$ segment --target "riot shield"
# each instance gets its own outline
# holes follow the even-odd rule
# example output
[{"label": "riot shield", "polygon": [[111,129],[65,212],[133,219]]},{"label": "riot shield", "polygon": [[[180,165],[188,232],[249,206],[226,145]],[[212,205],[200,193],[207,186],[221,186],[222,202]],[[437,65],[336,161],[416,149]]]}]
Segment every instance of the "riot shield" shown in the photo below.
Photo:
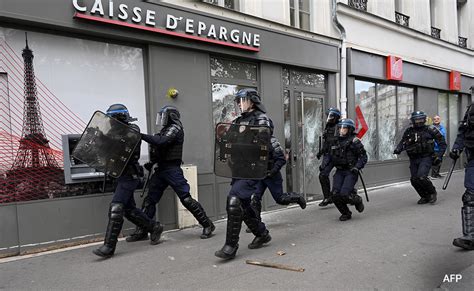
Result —
[{"label": "riot shield", "polygon": [[271,131],[269,127],[265,126],[256,126],[235,124],[223,123],[218,123],[216,127],[215,136],[215,148],[214,171],[216,175],[225,177],[241,179],[261,179],[265,178],[268,170],[269,155]]},{"label": "riot shield", "polygon": [[93,115],[72,153],[73,157],[87,164],[98,171],[103,172],[114,178],[119,177],[123,171],[141,138],[140,133],[123,123],[115,119],[108,116],[102,112],[96,111]]}]

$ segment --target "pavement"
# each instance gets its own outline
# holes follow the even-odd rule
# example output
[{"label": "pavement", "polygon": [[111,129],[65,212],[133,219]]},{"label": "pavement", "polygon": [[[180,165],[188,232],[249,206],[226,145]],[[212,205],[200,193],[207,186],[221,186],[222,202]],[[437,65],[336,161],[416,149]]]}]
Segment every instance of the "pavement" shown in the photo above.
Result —
[{"label": "pavement", "polygon": [[[224,261],[214,256],[214,252],[222,247],[225,241],[226,221],[217,222],[215,234],[212,238],[205,240],[200,239],[201,228],[197,227],[164,233],[160,244],[152,246],[146,241],[133,243],[119,242],[115,256],[109,259],[101,259],[91,253],[98,245],[94,244],[37,255],[0,259],[0,289],[13,290],[76,290],[119,289],[150,290],[259,290],[362,290],[474,290],[474,252],[465,251],[453,246],[451,241],[462,234],[460,213],[464,173],[460,171],[454,173],[447,191],[441,191],[442,179],[433,180],[438,190],[438,202],[434,205],[417,205],[418,197],[409,183],[403,183],[369,192],[370,201],[361,215],[352,207],[353,219],[345,222],[338,221],[339,214],[333,205],[323,208],[318,207],[317,203],[310,203],[304,211],[295,206],[264,214],[263,218],[269,229],[273,239],[266,247],[254,250],[246,248],[254,237],[242,230],[239,249],[235,260]],[[246,259],[281,264],[305,269],[301,272],[264,267],[246,264]]]}]

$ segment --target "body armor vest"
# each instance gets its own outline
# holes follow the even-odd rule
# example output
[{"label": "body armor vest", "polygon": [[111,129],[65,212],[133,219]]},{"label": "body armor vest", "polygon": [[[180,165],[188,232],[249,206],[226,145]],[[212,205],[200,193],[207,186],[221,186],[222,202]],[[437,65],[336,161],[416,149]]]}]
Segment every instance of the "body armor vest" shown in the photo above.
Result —
[{"label": "body armor vest", "polygon": [[408,129],[408,131],[404,141],[406,149],[408,156],[428,156],[434,154],[434,141],[427,127],[422,128],[421,130],[417,130],[412,127]]},{"label": "body armor vest", "polygon": [[350,169],[356,165],[358,159],[358,155],[352,147],[354,136],[349,136],[344,138],[339,138],[331,145],[330,150],[330,154],[332,158],[332,161],[335,167],[339,169]]},{"label": "body armor vest", "polygon": [[469,107],[469,108],[466,115],[466,123],[465,121],[466,130],[464,136],[464,143],[465,147],[469,149],[470,151],[474,151],[474,104]]},{"label": "body armor vest", "polygon": [[338,140],[337,136],[335,136],[336,126],[335,124],[331,124],[327,123],[323,135],[323,140],[322,153],[329,153],[332,145]]},{"label": "body armor vest", "polygon": [[[140,158],[141,148],[141,139],[140,141],[135,148],[133,153],[128,162],[122,174],[122,176],[129,175],[135,175],[142,176],[142,169],[138,162]],[[130,127],[140,132],[140,128],[135,124],[128,124],[129,126]]]},{"label": "body armor vest", "polygon": [[158,134],[170,136],[175,140],[171,144],[164,146],[156,146],[152,145],[150,151],[150,160],[155,163],[159,164],[163,162],[175,161],[179,161],[179,164],[181,164],[183,148],[184,138],[184,132],[181,127],[175,124],[172,124],[168,127],[164,129]]}]

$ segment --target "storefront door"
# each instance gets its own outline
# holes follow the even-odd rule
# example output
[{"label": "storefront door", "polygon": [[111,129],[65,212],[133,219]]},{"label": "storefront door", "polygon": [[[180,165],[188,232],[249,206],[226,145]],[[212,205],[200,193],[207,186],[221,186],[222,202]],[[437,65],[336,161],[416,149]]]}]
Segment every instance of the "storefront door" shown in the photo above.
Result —
[{"label": "storefront door", "polygon": [[285,107],[285,149],[287,156],[286,178],[288,191],[293,191],[303,193],[308,201],[314,200],[320,198],[322,193],[318,178],[319,172],[319,162],[315,156],[319,150],[323,131],[324,105],[324,95],[302,91],[295,89],[293,90],[285,90],[284,103]]}]

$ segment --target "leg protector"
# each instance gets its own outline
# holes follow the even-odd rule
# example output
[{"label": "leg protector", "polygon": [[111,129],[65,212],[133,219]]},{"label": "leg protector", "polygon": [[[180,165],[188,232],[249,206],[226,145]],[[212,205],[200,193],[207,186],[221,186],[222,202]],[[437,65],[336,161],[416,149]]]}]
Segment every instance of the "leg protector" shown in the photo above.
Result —
[{"label": "leg protector", "polygon": [[93,253],[104,258],[108,258],[114,255],[115,250],[118,238],[123,225],[124,219],[123,220],[124,215],[123,204],[119,203],[111,203],[109,209],[109,220],[106,232],[104,241],[104,245],[97,249],[93,251]]},{"label": "leg protector", "polygon": [[[261,200],[258,195],[252,193],[250,205],[254,211],[257,216],[257,218],[260,220],[258,221],[262,221],[261,217],[261,213],[262,207]],[[252,231],[247,226],[246,231],[246,233],[251,233]]]},{"label": "leg protector", "polygon": [[345,196],[341,195],[338,193],[334,194],[333,195],[333,201],[336,207],[340,212],[342,215],[340,218],[341,221],[347,220],[351,218],[352,213],[349,209],[347,205],[347,201],[348,202]]},{"label": "leg protector", "polygon": [[330,180],[329,176],[319,174],[319,178],[323,194],[325,200],[326,199],[330,199],[332,192],[331,194],[330,187]]},{"label": "leg protector", "polygon": [[235,257],[238,247],[239,236],[242,224],[242,220],[243,212],[242,208],[241,201],[238,197],[234,196],[228,196],[227,201],[227,206],[226,208],[228,216],[227,220],[227,224],[226,241],[224,246],[219,250],[215,252],[215,256],[225,259],[232,259]]},{"label": "leg protector", "polygon": [[128,242],[134,242],[138,241],[147,240],[148,238],[148,232],[141,228],[137,226],[134,232],[127,237],[126,240]]},{"label": "leg protector", "polygon": [[300,194],[295,192],[292,192],[288,193],[284,193],[279,200],[280,201],[276,201],[278,204],[283,205],[288,205],[292,203],[297,203],[303,209],[307,208],[306,207],[306,201],[303,196],[303,195]]},{"label": "leg protector", "polygon": [[212,233],[215,229],[215,227],[211,220],[209,219],[204,210],[202,206],[198,201],[194,200],[191,196],[187,196],[187,197],[181,200],[182,203],[193,215],[202,226],[203,227],[203,231],[201,235],[201,239],[206,239],[212,236]]},{"label": "leg protector", "polygon": [[461,211],[462,217],[462,221],[463,237],[455,239],[453,242],[453,245],[468,250],[474,250],[474,192],[467,189],[462,198],[463,202],[463,206]]}]

